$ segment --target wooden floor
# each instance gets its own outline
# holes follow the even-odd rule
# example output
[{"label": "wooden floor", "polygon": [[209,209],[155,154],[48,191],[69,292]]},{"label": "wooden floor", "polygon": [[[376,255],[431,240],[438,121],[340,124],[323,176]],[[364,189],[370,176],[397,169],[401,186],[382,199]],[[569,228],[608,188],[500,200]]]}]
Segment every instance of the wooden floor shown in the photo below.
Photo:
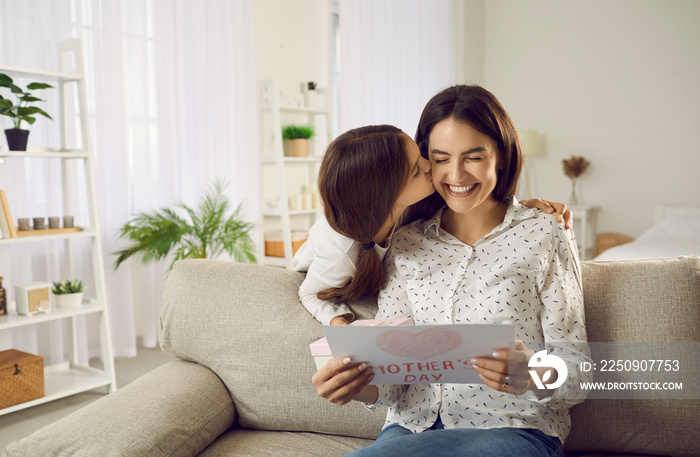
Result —
[{"label": "wooden floor", "polygon": [[[106,394],[106,387],[92,391],[86,392],[12,413],[0,416],[0,450],[5,448],[8,444],[27,436],[44,426],[56,421],[100,398]],[[122,387],[155,368],[170,361],[175,360],[173,356],[162,352],[159,348],[147,349],[139,348],[137,357],[121,358],[115,358],[115,368],[118,388]]]}]

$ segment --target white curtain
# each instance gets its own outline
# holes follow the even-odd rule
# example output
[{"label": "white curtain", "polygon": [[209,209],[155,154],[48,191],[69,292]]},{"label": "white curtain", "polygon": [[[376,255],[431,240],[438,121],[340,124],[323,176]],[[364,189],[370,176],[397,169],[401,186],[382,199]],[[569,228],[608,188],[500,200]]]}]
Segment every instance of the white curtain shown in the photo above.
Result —
[{"label": "white curtain", "polygon": [[339,0],[340,38],[339,127],[341,132],[359,126],[371,124],[393,124],[413,137],[422,110],[427,101],[437,92],[456,83],[456,39],[454,22],[457,9],[454,0]]},{"label": "white curtain", "polygon": [[[195,206],[211,181],[221,177],[229,183],[226,193],[234,206],[242,201],[246,220],[257,221],[258,178],[254,59],[252,0],[210,0],[204,1],[166,0],[0,0],[0,60],[2,64],[57,69],[57,43],[70,37],[83,40],[91,134],[95,159],[97,198],[114,350],[117,357],[136,354],[136,335],[142,334],[145,347],[156,346],[162,290],[169,262],[145,265],[128,261],[114,271],[115,252],[127,245],[116,237],[119,229],[134,213],[183,202]],[[22,189],[10,198],[15,218],[52,214],[61,211],[60,164],[27,159],[11,159],[0,165],[0,189]],[[13,285],[61,278],[63,242],[21,246],[0,246],[0,274],[11,298]],[[63,361],[70,346],[61,321],[0,333],[0,350],[12,347],[45,355],[47,363]],[[38,121],[32,128],[30,145],[57,144],[57,128],[49,121]],[[83,359],[96,355],[99,340],[89,319],[81,336]],[[76,273],[91,283],[91,256],[86,242],[76,259]],[[89,220],[84,199],[74,209],[78,222]],[[57,113],[57,101],[49,97],[45,109]],[[82,169],[75,165],[76,181],[82,177]],[[1,120],[3,129],[10,125]]]}]

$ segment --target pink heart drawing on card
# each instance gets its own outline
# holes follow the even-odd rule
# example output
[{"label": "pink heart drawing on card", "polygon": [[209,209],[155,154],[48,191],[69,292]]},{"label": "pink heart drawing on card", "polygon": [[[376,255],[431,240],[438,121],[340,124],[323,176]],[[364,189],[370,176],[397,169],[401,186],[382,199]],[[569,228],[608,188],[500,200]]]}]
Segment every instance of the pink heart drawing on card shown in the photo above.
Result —
[{"label": "pink heart drawing on card", "polygon": [[376,344],[379,349],[388,354],[420,360],[426,360],[453,350],[461,344],[462,340],[460,333],[455,330],[443,328],[433,328],[414,333],[404,330],[389,330],[377,336],[376,340]]}]

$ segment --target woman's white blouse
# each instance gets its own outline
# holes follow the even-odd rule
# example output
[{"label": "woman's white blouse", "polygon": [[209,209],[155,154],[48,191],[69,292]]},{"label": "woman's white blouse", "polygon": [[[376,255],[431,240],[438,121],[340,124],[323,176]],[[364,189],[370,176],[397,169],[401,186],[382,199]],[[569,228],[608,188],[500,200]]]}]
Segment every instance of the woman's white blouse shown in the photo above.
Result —
[{"label": "woman's white blouse", "polygon": [[[354,315],[346,304],[337,304],[333,302],[319,299],[316,294],[330,288],[339,288],[347,284],[354,275],[361,247],[360,243],[333,230],[325,218],[321,217],[311,227],[307,241],[302,245],[293,258],[292,267],[294,271],[306,272],[306,277],[301,286],[299,292],[300,299],[305,308],[318,320],[324,325],[328,325],[335,316]],[[376,245],[375,249],[381,261],[389,248]],[[384,243],[388,246],[388,240]]]},{"label": "woman's white blouse", "polygon": [[[507,210],[503,223],[471,247],[440,228],[442,209],[432,219],[417,221],[396,231],[385,259],[387,278],[379,297],[379,318],[412,317],[416,325],[435,324],[514,324],[516,339],[539,342],[586,342],[586,336],[579,260],[573,232],[568,230],[552,216],[535,209],[523,207],[513,198]],[[380,386],[377,406],[390,406],[386,424],[397,423],[415,432],[423,431],[433,425],[439,414],[446,428],[493,428],[502,427],[535,428],[564,440],[571,428],[567,408],[581,401],[567,399],[567,388],[579,385],[580,375],[575,368],[586,355],[576,354],[565,359],[569,373],[566,384],[556,390],[553,396],[539,401],[532,392],[518,396],[497,391],[483,384],[435,384]]]}]

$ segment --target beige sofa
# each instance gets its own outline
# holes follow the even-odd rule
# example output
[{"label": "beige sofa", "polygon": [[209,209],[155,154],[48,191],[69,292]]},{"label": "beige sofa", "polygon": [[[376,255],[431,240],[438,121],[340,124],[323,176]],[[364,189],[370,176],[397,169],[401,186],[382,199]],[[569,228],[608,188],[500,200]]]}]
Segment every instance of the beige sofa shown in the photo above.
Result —
[{"label": "beige sofa", "polygon": [[[191,456],[338,456],[371,443],[383,425],[384,411],[369,412],[357,403],[339,407],[319,398],[309,379],[316,370],[307,345],[322,336],[322,327],[298,304],[297,291],[303,275],[280,269],[215,261],[179,261],[168,277],[161,320],[163,349],[182,359],[160,367],[127,386],[5,448],[4,456]],[[591,341],[700,341],[700,257],[687,257],[675,259],[615,262],[583,262],[583,275],[587,324]],[[573,429],[565,446],[568,456],[649,455],[688,456],[699,453],[700,400],[681,401],[651,400],[588,401],[572,409]],[[371,317],[375,311],[376,304],[369,299],[353,306],[359,317]]]}]

